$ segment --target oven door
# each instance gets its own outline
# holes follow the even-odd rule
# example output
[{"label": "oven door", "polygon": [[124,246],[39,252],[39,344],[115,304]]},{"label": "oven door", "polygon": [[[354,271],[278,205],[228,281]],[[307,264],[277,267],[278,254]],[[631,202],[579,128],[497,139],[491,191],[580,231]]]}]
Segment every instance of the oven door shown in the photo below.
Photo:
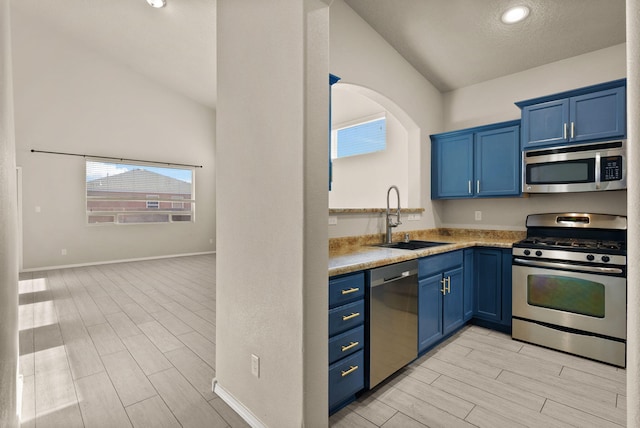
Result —
[{"label": "oven door", "polygon": [[[513,316],[519,318],[566,328],[625,340],[626,336],[626,281],[624,277],[598,273],[588,273],[571,270],[571,265],[546,261],[523,259],[515,257],[513,261],[512,269],[513,281]],[[597,267],[577,266],[583,269],[598,269]]]}]

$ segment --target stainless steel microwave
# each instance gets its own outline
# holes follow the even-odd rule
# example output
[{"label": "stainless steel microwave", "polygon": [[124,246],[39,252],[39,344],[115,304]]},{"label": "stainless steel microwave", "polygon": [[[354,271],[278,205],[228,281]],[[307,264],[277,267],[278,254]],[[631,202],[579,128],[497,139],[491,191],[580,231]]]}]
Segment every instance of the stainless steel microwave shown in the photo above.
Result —
[{"label": "stainless steel microwave", "polygon": [[551,193],[600,191],[626,189],[626,140],[611,141],[531,150],[523,152],[523,193]]}]

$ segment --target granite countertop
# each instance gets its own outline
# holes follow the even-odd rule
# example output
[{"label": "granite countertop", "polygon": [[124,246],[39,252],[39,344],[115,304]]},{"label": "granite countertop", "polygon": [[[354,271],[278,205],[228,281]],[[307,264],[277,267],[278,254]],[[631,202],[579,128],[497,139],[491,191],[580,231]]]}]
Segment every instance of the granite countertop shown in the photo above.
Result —
[{"label": "granite countertop", "polygon": [[[410,239],[440,242],[444,242],[448,244],[416,250],[406,250],[378,247],[374,245],[382,243],[383,235],[369,235],[356,237],[334,238],[330,240],[329,268],[328,272],[329,276],[333,276],[377,267],[423,257],[476,246],[503,248],[511,248],[513,244],[526,236],[526,231],[481,230],[469,229],[446,229],[442,228],[410,232]],[[402,241],[404,236],[403,232],[394,234],[393,242]]]}]

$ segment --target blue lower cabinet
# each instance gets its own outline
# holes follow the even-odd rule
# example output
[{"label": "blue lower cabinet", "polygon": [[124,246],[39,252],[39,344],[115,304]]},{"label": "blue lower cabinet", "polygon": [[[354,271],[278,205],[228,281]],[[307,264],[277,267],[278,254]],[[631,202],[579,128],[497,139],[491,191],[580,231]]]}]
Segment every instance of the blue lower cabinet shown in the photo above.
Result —
[{"label": "blue lower cabinet", "polygon": [[344,333],[335,336],[329,339],[329,364],[333,363],[364,348],[364,326],[361,325]]},{"label": "blue lower cabinet", "polygon": [[419,339],[418,348],[419,352],[428,348],[439,341],[443,337],[442,328],[442,299],[441,286],[442,274],[437,274],[419,280],[418,301],[418,333]]},{"label": "blue lower cabinet", "polygon": [[364,315],[365,308],[364,299],[345,305],[329,310],[329,335],[330,337],[334,335],[345,331],[355,327],[364,323],[365,313]]},{"label": "blue lower cabinet", "polygon": [[334,411],[341,407],[344,402],[348,400],[364,388],[364,383],[365,379],[364,372],[364,351],[360,350],[351,356],[344,358],[329,366],[329,408],[330,412]]},{"label": "blue lower cabinet", "polygon": [[475,248],[474,253],[474,297],[474,319],[491,323],[487,326],[497,328],[499,325],[504,332],[511,329],[511,288],[512,283],[511,274],[511,250],[488,248]]},{"label": "blue lower cabinet", "polygon": [[474,248],[469,248],[464,250],[464,298],[463,296],[464,304],[464,321],[467,322],[473,317],[473,289],[474,279],[473,275],[474,271]]},{"label": "blue lower cabinet", "polygon": [[464,287],[463,251],[460,250],[419,259],[418,318],[418,351],[423,352],[437,343],[447,335],[464,325],[464,298],[465,294]]},{"label": "blue lower cabinet", "polygon": [[365,320],[365,276],[364,271],[345,275],[329,278],[329,310],[328,314],[329,334],[328,348],[329,366],[329,414],[333,413],[355,399],[355,395],[364,389],[365,385],[364,349],[366,337],[364,324]]}]

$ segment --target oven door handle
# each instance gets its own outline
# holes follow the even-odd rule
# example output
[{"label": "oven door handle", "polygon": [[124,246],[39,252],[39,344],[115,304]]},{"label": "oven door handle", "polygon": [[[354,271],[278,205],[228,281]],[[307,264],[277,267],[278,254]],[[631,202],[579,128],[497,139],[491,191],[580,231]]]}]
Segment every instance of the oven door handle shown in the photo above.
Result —
[{"label": "oven door handle", "polygon": [[513,263],[536,267],[548,267],[593,273],[614,274],[620,274],[624,271],[619,268],[602,267],[594,266],[587,266],[553,262],[515,258]]}]

